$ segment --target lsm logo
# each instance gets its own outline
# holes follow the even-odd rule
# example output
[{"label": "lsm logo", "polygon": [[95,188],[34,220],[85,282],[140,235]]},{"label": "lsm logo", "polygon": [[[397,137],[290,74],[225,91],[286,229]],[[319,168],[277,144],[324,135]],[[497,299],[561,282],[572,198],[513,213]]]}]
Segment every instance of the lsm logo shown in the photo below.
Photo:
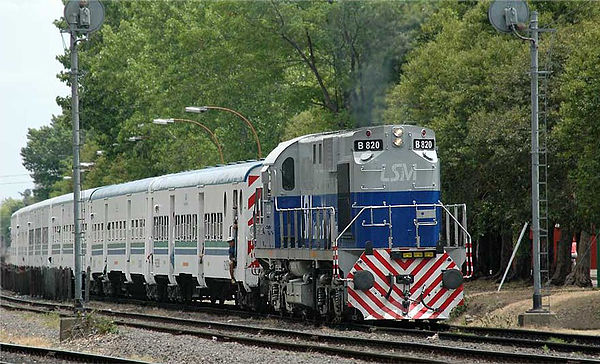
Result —
[{"label": "lsm logo", "polygon": [[408,165],[404,163],[397,164],[393,164],[389,169],[393,174],[392,176],[389,171],[387,173],[385,167],[381,172],[381,181],[384,182],[411,181],[409,180],[416,181],[416,171],[412,167],[412,165]]}]

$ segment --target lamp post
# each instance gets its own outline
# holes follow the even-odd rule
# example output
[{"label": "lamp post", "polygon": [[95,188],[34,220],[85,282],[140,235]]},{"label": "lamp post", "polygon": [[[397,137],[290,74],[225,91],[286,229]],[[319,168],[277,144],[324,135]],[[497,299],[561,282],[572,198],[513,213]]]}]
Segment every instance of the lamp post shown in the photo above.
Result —
[{"label": "lamp post", "polygon": [[262,154],[260,142],[256,131],[252,124],[248,119],[238,112],[234,110],[228,108],[217,106],[203,106],[199,107],[193,106],[184,108],[186,112],[195,113],[201,113],[205,112],[209,110],[219,110],[228,112],[233,114],[237,116],[245,122],[251,130],[257,145],[258,158],[260,159],[262,158]]},{"label": "lamp post", "polygon": [[210,136],[213,142],[216,146],[218,150],[222,164],[225,164],[222,150],[217,138],[213,131],[203,124],[199,122],[193,120],[187,119],[175,118],[163,119],[159,118],[153,120],[153,124],[164,125],[177,122],[185,122],[192,123],[204,129]]}]

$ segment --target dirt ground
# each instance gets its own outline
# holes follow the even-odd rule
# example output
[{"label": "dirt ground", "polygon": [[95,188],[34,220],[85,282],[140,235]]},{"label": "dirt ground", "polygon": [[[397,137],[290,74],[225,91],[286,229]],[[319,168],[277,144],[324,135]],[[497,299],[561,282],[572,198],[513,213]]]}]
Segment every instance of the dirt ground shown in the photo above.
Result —
[{"label": "dirt ground", "polygon": [[[495,281],[481,279],[471,282],[467,282],[465,286],[465,298],[466,306],[463,312],[452,319],[451,324],[495,327],[511,327],[518,328],[518,315],[524,312],[532,307],[532,298],[533,290],[531,286],[523,282],[511,282],[505,284],[500,292],[496,292],[498,285]],[[551,326],[543,329],[592,335],[600,334],[600,289],[569,287],[553,287],[550,296],[550,311],[556,314],[556,322]],[[546,296],[543,301],[546,303]]]}]

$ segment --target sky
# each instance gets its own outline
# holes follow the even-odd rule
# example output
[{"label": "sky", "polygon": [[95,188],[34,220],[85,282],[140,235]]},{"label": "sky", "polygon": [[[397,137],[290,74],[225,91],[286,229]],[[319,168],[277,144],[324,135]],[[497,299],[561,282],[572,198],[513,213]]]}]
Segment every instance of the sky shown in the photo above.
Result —
[{"label": "sky", "polygon": [[8,197],[20,197],[19,193],[34,186],[27,170],[23,166],[19,150],[26,145],[28,128],[36,128],[50,124],[52,116],[62,112],[56,103],[56,97],[70,95],[70,88],[58,80],[56,76],[62,69],[62,65],[54,58],[64,51],[63,44],[69,45],[68,35],[64,33],[64,44],[60,33],[52,22],[62,16],[63,6],[61,0],[0,0],[0,201]]}]

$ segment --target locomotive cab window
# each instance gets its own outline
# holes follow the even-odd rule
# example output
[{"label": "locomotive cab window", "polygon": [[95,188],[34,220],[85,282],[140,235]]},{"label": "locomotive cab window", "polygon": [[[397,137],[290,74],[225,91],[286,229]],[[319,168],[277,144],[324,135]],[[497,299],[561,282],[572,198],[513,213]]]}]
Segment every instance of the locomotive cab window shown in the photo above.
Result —
[{"label": "locomotive cab window", "polygon": [[294,163],[294,159],[291,157],[287,157],[282,164],[282,186],[284,190],[290,191],[294,189],[295,187]]}]

